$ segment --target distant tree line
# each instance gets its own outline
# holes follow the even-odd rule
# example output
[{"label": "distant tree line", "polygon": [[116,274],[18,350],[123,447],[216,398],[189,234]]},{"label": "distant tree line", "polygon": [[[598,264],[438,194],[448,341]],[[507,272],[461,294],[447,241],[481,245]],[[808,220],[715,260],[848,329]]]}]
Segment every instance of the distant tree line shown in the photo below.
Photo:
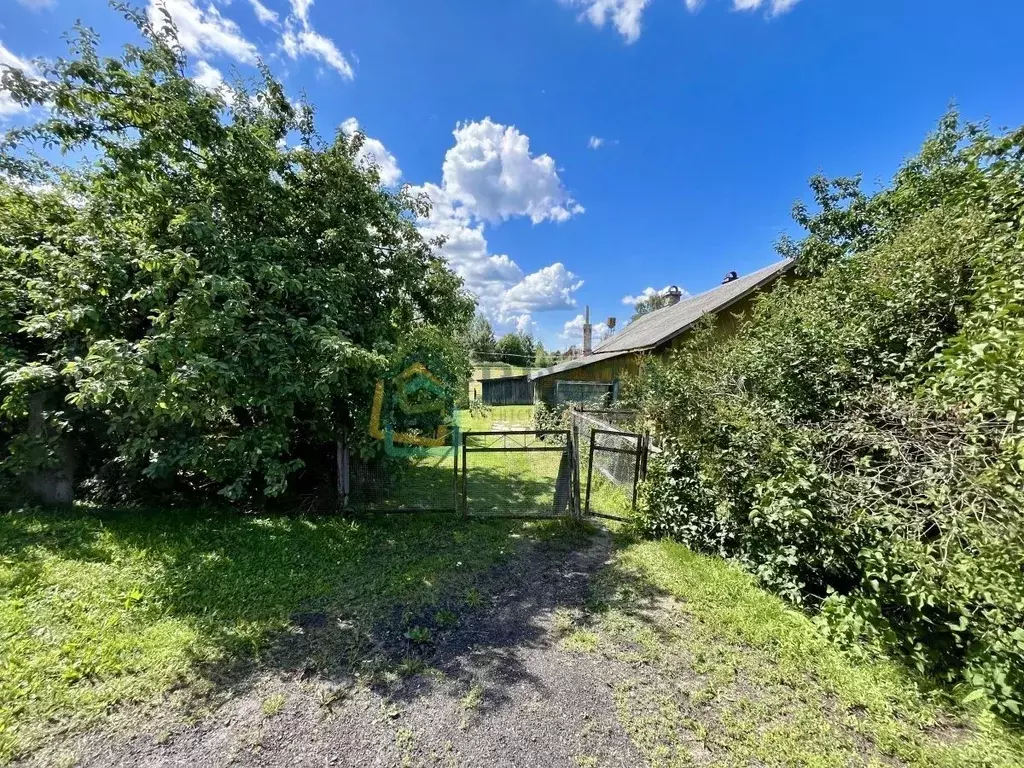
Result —
[{"label": "distant tree line", "polygon": [[525,332],[512,332],[497,338],[490,322],[483,314],[477,313],[470,323],[466,334],[466,344],[474,361],[479,364],[494,363],[504,363],[515,366],[528,368],[535,367],[547,367],[556,363],[564,356],[560,353],[547,351],[542,341]]}]

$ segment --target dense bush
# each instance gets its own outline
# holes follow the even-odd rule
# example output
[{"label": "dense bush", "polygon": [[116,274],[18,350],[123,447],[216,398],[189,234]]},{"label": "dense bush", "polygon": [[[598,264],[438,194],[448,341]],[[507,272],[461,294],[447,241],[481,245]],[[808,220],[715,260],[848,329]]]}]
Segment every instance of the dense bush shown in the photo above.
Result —
[{"label": "dense bush", "polygon": [[[311,107],[292,105],[268,71],[258,82],[226,93],[210,93],[185,76],[187,63],[171,28],[155,29],[131,11],[146,41],[113,59],[99,58],[93,33],[80,29],[69,56],[51,65],[41,80],[6,70],[3,86],[25,105],[46,108],[43,123],[6,134],[0,149],[0,476],[21,477],[72,457],[79,465],[78,476],[123,484],[137,477],[151,487],[218,492],[232,499],[280,495],[310,458],[343,428],[364,436],[375,382],[395,360],[409,356],[399,341],[428,326],[446,338],[461,338],[474,309],[459,280],[413,226],[425,204],[381,186],[378,171],[357,161],[362,136],[339,133],[328,142],[316,135]],[[447,366],[465,380],[468,360]],[[43,158],[70,157],[61,167]]]},{"label": "dense bush", "polygon": [[819,611],[825,630],[846,641],[864,641],[900,653],[923,673],[957,687],[964,698],[986,700],[1007,716],[1021,716],[1024,697],[1024,421],[1024,130],[997,137],[949,116],[887,188],[868,197],[854,179],[813,180],[817,211],[798,205],[795,217],[809,232],[803,242],[783,242],[782,251],[796,259],[797,276],[758,299],[750,322],[725,339],[708,324],[668,363],[648,362],[628,391],[667,447],[642,490],[641,527],[650,535],[678,537],[695,549],[732,558],[788,599]]}]

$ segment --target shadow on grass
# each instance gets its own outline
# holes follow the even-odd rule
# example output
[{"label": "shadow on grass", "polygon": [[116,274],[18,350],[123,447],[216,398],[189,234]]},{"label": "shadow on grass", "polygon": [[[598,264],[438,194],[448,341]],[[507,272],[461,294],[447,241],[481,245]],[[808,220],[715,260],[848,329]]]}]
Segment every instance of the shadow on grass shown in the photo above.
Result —
[{"label": "shadow on grass", "polygon": [[[545,700],[569,696],[575,712],[590,705],[574,666],[562,656],[538,675],[529,654],[557,643],[551,618],[561,612],[577,615],[576,628],[599,635],[634,670],[636,723],[662,716],[644,708],[662,696],[674,696],[691,723],[699,720],[724,740],[716,749],[757,749],[729,732],[724,717],[750,716],[749,734],[768,728],[794,750],[804,742],[825,753],[834,747],[832,731],[807,731],[808,706],[828,712],[811,723],[846,721],[862,707],[869,738],[892,738],[893,748],[920,734],[913,696],[893,688],[909,684],[897,674],[858,673],[774,599],[758,591],[725,564],[652,543],[637,546],[646,568],[613,557],[612,537],[571,521],[464,520],[443,515],[378,516],[364,521],[121,511],[114,512],[0,516],[0,615],[33,637],[9,655],[40,654],[38,665],[23,658],[0,690],[9,700],[30,689],[33,697],[0,704],[0,718],[35,719],[44,732],[75,716],[73,689],[81,687],[100,695],[102,708],[160,699],[169,686],[163,677],[136,689],[124,682],[150,665],[179,665],[183,684],[206,710],[238,697],[257,697],[266,676],[342,689],[362,682],[388,701],[410,704],[439,694],[436,679],[420,673],[425,666],[443,672],[446,700],[457,700],[475,682],[484,681],[479,711],[510,716],[522,707],[522,688]],[[157,656],[135,638],[149,637],[165,623],[185,625],[192,633],[157,647]],[[112,659],[80,678],[69,675],[78,654]],[[9,741],[8,754],[18,754],[37,746],[40,739],[9,729],[21,742]],[[87,607],[83,626],[96,618],[96,629],[76,637],[76,605]],[[671,715],[658,735],[682,728],[683,719]],[[695,680],[692,691],[678,688],[688,675]],[[20,640],[13,632],[0,637],[0,645]],[[850,741],[844,724],[833,730]],[[854,747],[877,757],[873,746]],[[817,672],[817,657],[829,659]],[[818,673],[833,677],[819,684]],[[600,572],[599,590],[591,581]]]},{"label": "shadow on grass", "polygon": [[[501,687],[528,678],[513,649],[545,641],[536,618],[566,604],[582,604],[587,573],[581,570],[577,582],[564,576],[588,545],[589,533],[572,521],[472,520],[432,514],[377,516],[355,520],[335,518],[255,517],[197,512],[80,510],[57,513],[0,515],[0,616],[39,639],[14,648],[23,636],[0,637],[0,652],[27,657],[0,691],[9,695],[9,707],[0,704],[0,724],[14,734],[4,749],[15,755],[37,746],[50,727],[134,701],[156,701],[173,686],[198,692],[197,705],[207,709],[252,690],[267,674],[344,686],[360,679],[388,697],[415,697],[418,688],[394,673],[404,658],[414,657],[457,674],[463,656],[487,648],[485,664],[499,683],[485,705],[500,706]],[[405,636],[416,625],[430,630],[430,642],[419,645]],[[101,660],[80,676],[74,670],[84,654]],[[143,679],[139,670],[155,667],[175,672]],[[90,712],[79,711],[84,690],[88,690]],[[538,491],[527,482],[519,485],[525,498]],[[456,618],[454,627],[438,619],[444,610]]]},{"label": "shadow on grass", "polygon": [[533,454],[542,457],[527,464],[525,454],[514,455],[508,466],[489,466],[470,463],[466,485],[466,499],[470,515],[551,515],[556,513],[556,491],[558,487],[559,454],[542,454]]}]

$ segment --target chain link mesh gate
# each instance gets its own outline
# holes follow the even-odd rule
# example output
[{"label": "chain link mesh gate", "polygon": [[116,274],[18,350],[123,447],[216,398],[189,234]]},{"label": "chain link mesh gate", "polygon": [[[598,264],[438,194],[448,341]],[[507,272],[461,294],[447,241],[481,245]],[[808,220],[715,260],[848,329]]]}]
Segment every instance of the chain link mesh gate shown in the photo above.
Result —
[{"label": "chain link mesh gate", "polygon": [[493,432],[463,432],[462,457],[462,510],[466,516],[517,517],[556,517],[573,515],[578,507],[579,486],[577,453],[570,430],[524,430]]},{"label": "chain link mesh gate", "polygon": [[459,500],[458,466],[459,456],[458,443],[460,439],[457,432],[451,436],[452,445],[442,450],[419,454],[413,452],[407,457],[394,457],[383,455],[369,459],[353,458],[349,471],[351,488],[349,498],[350,508],[358,512],[434,512],[457,513]]},{"label": "chain link mesh gate", "polygon": [[625,521],[631,519],[636,505],[637,489],[646,472],[648,441],[643,434],[627,431],[621,427],[635,422],[635,413],[624,411],[594,410],[579,410],[573,413],[573,431],[580,447],[578,476],[582,486],[582,515]]}]

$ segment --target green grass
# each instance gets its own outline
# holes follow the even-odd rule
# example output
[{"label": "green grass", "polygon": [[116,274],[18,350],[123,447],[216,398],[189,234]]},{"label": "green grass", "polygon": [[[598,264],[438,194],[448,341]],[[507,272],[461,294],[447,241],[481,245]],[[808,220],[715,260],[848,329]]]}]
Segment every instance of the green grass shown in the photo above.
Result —
[{"label": "green grass", "polygon": [[[514,514],[518,515],[551,514],[554,506],[556,482],[560,471],[561,452],[469,452],[468,457],[469,473],[466,491],[469,508],[472,514],[485,515]],[[545,445],[557,447],[557,441],[541,442],[535,439],[515,436],[514,430],[533,430],[533,406],[498,406],[475,412],[465,411],[460,414],[460,423],[464,432],[512,431],[507,439],[493,437],[471,438],[471,445],[485,444],[516,446],[527,440],[536,446]]]},{"label": "green grass", "polygon": [[[471,453],[467,496],[472,513],[486,515],[514,514],[518,515],[549,514],[553,508],[555,484],[559,474],[560,453],[514,452],[503,453]],[[427,456],[408,459],[387,486],[372,486],[377,498],[369,500],[374,508],[383,510],[406,509],[452,510],[461,505],[462,489],[461,470],[457,486],[453,475],[454,465],[452,456]],[[459,424],[462,432],[480,432],[533,430],[533,406],[496,406],[485,409],[459,411]],[[613,483],[595,470],[591,492],[591,507],[593,511],[626,519],[633,517],[631,489]],[[580,495],[586,495],[586,447],[583,447],[583,463]],[[512,445],[519,441],[512,435],[507,442]],[[608,464],[610,454],[605,453],[601,460]]]},{"label": "green grass", "polygon": [[[391,639],[408,647],[411,655],[398,665],[397,675],[423,672],[415,641],[400,634],[432,623],[431,638],[488,600],[474,586],[481,572],[509,557],[532,539],[579,536],[575,527],[555,522],[465,521],[439,515],[381,517],[357,523],[331,518],[245,517],[176,512],[78,512],[63,514],[17,513],[0,516],[0,763],[124,712],[140,719],[171,695],[214,696],[236,666],[281,664],[275,643],[291,631],[296,614],[320,611],[345,620],[356,636],[368,637],[401,607],[408,620]],[[813,765],[1024,766],[1022,738],[985,713],[959,711],[938,694],[923,693],[915,680],[894,663],[854,661],[817,632],[811,620],[762,590],[731,565],[668,542],[638,542],[619,536],[616,556],[600,575],[592,605],[557,610],[552,621],[563,652],[600,655],[624,666],[613,696],[620,724],[652,765]],[[374,643],[352,642],[339,659],[336,645],[330,659],[344,668],[361,669]],[[268,695],[261,706],[269,718],[288,703],[281,693]],[[484,692],[471,690],[462,704],[467,711],[477,708]],[[324,690],[324,707],[343,696],[343,691]],[[460,608],[449,601],[452,595],[464,596]]]},{"label": "green grass", "polygon": [[[173,689],[199,693],[211,691],[232,665],[258,663],[271,657],[273,643],[287,632],[296,613],[322,610],[353,624],[353,637],[364,637],[399,604],[412,613],[430,608],[441,594],[469,594],[476,576],[533,538],[560,535],[564,528],[557,523],[477,522],[432,515],[380,517],[357,523],[335,518],[246,517],[165,511],[100,513],[77,511],[65,514],[15,513],[0,515],[0,764],[35,747],[56,734],[97,723],[126,704],[139,713]],[[330,658],[331,663],[357,665],[368,644],[353,642],[348,658]]]},{"label": "green grass", "polygon": [[507,427],[494,425],[503,425],[528,429],[533,429],[534,406],[529,405],[521,406],[494,406],[483,409],[475,413],[468,410],[459,411],[459,427],[464,431],[501,431]]},{"label": "green grass", "polygon": [[630,543],[621,547],[614,565],[604,573],[588,629],[570,629],[563,644],[567,649],[601,654],[650,673],[628,677],[613,690],[619,719],[641,752],[656,766],[690,765],[696,756],[713,764],[784,766],[797,765],[832,766],[902,764],[918,766],[1024,766],[1024,740],[986,713],[965,714],[934,693],[926,693],[902,668],[890,662],[855,660],[839,650],[818,632],[810,619],[754,585],[750,578],[722,560],[696,555],[681,545],[667,542]]},{"label": "green grass", "polygon": [[261,709],[264,715],[268,717],[273,717],[279,714],[284,709],[287,699],[284,693],[275,693],[264,699],[261,705]]},{"label": "green grass", "polygon": [[[384,511],[407,510],[456,511],[461,503],[461,473],[457,483],[454,474],[454,458],[450,453],[442,456],[429,455],[404,459],[388,468],[388,472],[365,482],[354,482],[355,491],[350,503],[357,509]],[[500,499],[512,482],[507,475],[511,470],[539,495],[541,487],[553,487],[554,475],[532,477],[530,464],[519,461],[514,467],[506,466],[511,456],[476,454],[473,466],[479,469],[473,480],[473,492],[480,491]],[[503,430],[512,427],[532,428],[533,406],[501,406],[474,413],[467,410],[459,412],[459,423],[462,430],[486,431]],[[557,470],[557,457],[554,468],[542,465],[550,473]]]}]

